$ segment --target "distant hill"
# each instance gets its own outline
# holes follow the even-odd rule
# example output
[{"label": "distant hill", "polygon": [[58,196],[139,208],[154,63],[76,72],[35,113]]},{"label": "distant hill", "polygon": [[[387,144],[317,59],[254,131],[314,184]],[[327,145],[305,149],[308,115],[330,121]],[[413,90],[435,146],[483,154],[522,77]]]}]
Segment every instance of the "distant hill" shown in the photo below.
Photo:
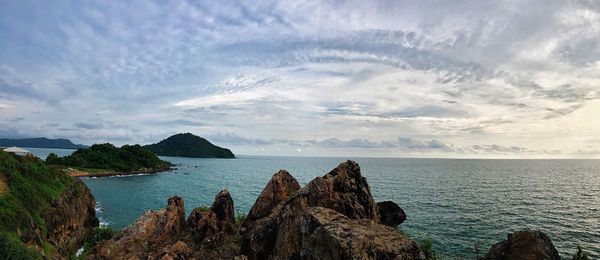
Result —
[{"label": "distant hill", "polygon": [[84,148],[88,146],[72,143],[69,139],[59,139],[37,138],[28,138],[26,139],[0,139],[0,147],[8,147],[15,146],[22,147],[45,148],[51,148],[72,149]]},{"label": "distant hill", "polygon": [[166,161],[161,160],[153,153],[143,148],[139,145],[124,145],[120,148],[108,143],[103,144],[95,144],[88,148],[79,149],[68,156],[63,157],[59,157],[52,152],[46,159],[47,164],[93,169],[103,169],[125,173],[142,172],[153,172],[164,171],[170,169],[171,163]]},{"label": "distant hill", "polygon": [[198,158],[235,158],[235,155],[228,149],[217,146],[214,145],[202,137],[196,136],[190,133],[183,133],[181,134],[177,134],[163,140],[158,143],[144,146],[144,148],[151,150],[158,155],[165,156],[189,157]]}]

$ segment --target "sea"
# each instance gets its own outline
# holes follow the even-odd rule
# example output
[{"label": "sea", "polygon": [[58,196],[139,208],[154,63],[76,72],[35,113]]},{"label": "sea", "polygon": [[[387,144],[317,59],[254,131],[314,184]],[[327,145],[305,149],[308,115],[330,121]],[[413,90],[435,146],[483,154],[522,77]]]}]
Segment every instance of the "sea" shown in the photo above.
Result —
[{"label": "sea", "polygon": [[[151,175],[98,178],[82,178],[97,199],[97,211],[102,223],[110,227],[119,229],[132,223],[147,210],[165,208],[168,198],[175,195],[184,197],[187,215],[195,207],[210,206],[219,190],[228,189],[234,200],[236,214],[247,213],[272,175],[281,169],[288,170],[303,186],[317,176],[322,176],[342,162],[349,159],[354,160],[360,165],[362,174],[366,177],[376,202],[390,200],[399,204],[407,214],[407,220],[399,227],[415,241],[431,240],[437,255],[447,259],[474,259],[478,255],[485,254],[492,244],[506,239],[508,233],[525,229],[541,230],[549,236],[563,259],[571,258],[579,244],[593,259],[600,259],[600,160],[524,160],[376,158],[286,157],[256,156],[241,156],[236,159],[199,159],[172,157],[160,157],[177,165],[177,170]],[[29,148],[35,155],[44,159],[51,151],[62,156],[70,154],[74,150]]]}]

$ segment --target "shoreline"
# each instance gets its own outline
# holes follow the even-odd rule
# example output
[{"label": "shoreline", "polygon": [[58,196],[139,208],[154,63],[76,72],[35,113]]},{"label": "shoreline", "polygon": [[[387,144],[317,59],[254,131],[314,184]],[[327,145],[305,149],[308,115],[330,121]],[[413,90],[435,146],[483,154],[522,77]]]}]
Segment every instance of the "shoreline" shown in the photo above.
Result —
[{"label": "shoreline", "polygon": [[141,169],[137,171],[127,172],[119,172],[115,171],[98,169],[98,172],[92,172],[78,169],[69,167],[63,170],[70,176],[73,177],[103,177],[126,176],[131,175],[148,174],[155,174],[163,172],[171,171],[176,169],[176,167],[169,166],[169,167],[157,169]]}]

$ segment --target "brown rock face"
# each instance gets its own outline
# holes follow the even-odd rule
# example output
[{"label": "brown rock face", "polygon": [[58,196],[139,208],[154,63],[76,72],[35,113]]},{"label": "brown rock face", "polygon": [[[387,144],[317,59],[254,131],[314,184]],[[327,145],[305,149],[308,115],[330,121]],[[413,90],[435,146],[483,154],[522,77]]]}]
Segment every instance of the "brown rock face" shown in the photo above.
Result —
[{"label": "brown rock face", "polygon": [[114,238],[104,242],[93,249],[87,259],[230,259],[238,253],[234,241],[236,232],[233,201],[228,191],[224,190],[216,195],[214,203],[210,209],[203,211],[199,208],[193,210],[186,223],[184,203],[183,199],[177,196],[169,198],[167,208],[157,211],[148,211],[133,224],[125,228]]},{"label": "brown rock face", "polygon": [[359,165],[352,161],[348,161],[341,164],[336,168],[322,177],[318,177],[313,180],[305,187],[299,190],[272,210],[270,215],[257,219],[242,230],[242,237],[241,252],[250,259],[296,259],[301,257],[301,252],[305,246],[301,237],[302,215],[311,207],[322,207],[331,209],[350,219],[368,219],[378,223],[379,219],[378,208],[372,197],[367,181],[361,175]]},{"label": "brown rock face", "polygon": [[348,259],[424,259],[424,256],[415,242],[410,240],[393,228],[379,224],[372,220],[366,219],[350,219],[336,211],[330,209],[319,207],[312,207],[307,210],[302,219],[301,234],[302,247],[300,254],[300,259],[333,259],[337,260]]},{"label": "brown rock face", "polygon": [[214,202],[209,211],[203,211],[199,208],[194,209],[188,218],[187,225],[193,236],[196,241],[201,241],[207,239],[211,241],[220,241],[224,235],[234,233],[235,222],[234,207],[233,200],[227,190],[224,190],[216,195]]},{"label": "brown rock face", "polygon": [[168,205],[166,209],[162,209],[158,211],[148,211],[133,224],[125,228],[113,239],[103,242],[93,250],[88,258],[91,259],[137,259],[142,256],[156,258],[158,253],[154,250],[161,250],[164,245],[176,238],[180,233],[184,227],[185,213],[183,199],[179,197],[173,197],[168,200]]},{"label": "brown rock face", "polygon": [[406,219],[406,215],[403,209],[401,208],[395,203],[391,201],[384,201],[382,202],[378,202],[377,205],[379,210],[380,218],[381,223],[388,226],[395,227],[403,223]]},{"label": "brown rock face", "polygon": [[59,255],[67,256],[75,253],[84,242],[92,233],[94,228],[98,226],[98,222],[95,211],[95,199],[92,195],[87,187],[78,179],[74,179],[74,183],[70,188],[59,195],[51,204],[48,209],[44,212],[42,217],[44,218],[47,232],[45,239],[55,247],[58,251]]},{"label": "brown rock face", "polygon": [[285,170],[281,170],[273,175],[271,179],[261,193],[247,216],[245,220],[251,221],[269,215],[276,206],[288,198],[295,192],[299,190],[300,186],[296,179]]},{"label": "brown rock face", "polygon": [[560,258],[556,249],[548,237],[540,231],[524,230],[526,231],[519,231],[508,235],[506,240],[500,242],[492,246],[486,255],[479,259],[490,260],[559,260]]}]

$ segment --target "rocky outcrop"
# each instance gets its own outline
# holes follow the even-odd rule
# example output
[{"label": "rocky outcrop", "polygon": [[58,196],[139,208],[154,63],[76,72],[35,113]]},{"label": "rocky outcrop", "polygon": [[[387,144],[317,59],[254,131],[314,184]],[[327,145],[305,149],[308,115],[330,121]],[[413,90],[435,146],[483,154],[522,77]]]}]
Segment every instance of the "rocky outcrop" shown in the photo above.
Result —
[{"label": "rocky outcrop", "polygon": [[[339,214],[339,220],[366,220],[367,222],[361,221],[346,223],[346,227],[360,229],[368,223],[378,231],[382,230],[391,231],[378,224],[380,220],[377,206],[373,199],[369,187],[365,178],[361,176],[360,167],[354,161],[348,161],[341,164],[336,168],[322,177],[316,178],[275,207],[269,215],[247,223],[242,231],[241,252],[250,259],[310,259],[320,253],[306,248],[315,246],[313,241],[309,239],[311,232],[307,231],[305,217],[307,212],[313,212],[311,208],[318,207],[326,208]],[[337,248],[336,243],[343,244],[339,237],[332,237],[330,241],[321,247]],[[411,252],[397,256],[404,259],[419,259],[420,253],[415,254]],[[412,243],[406,238],[398,236],[400,243]],[[402,249],[397,249],[383,251],[406,252]],[[342,227],[342,223],[332,223],[333,226]],[[324,256],[328,253],[323,251]]]},{"label": "rocky outcrop", "polygon": [[333,259],[337,260],[348,259],[424,259],[424,256],[415,242],[410,240],[393,228],[379,224],[369,219],[351,219],[333,210],[320,207],[310,207],[303,216],[301,227],[301,239],[302,247],[299,253],[301,259]]},{"label": "rocky outcrop", "polygon": [[233,201],[228,191],[224,190],[218,193],[213,204],[210,209],[204,211],[199,208],[193,210],[186,222],[185,217],[184,199],[176,196],[169,198],[167,208],[156,211],[148,211],[133,224],[125,228],[111,240],[105,241],[93,249],[87,259],[205,259],[231,259],[238,253],[234,242],[236,232]]},{"label": "rocky outcrop", "polygon": [[479,259],[484,260],[560,260],[559,254],[547,235],[540,231],[524,230],[526,231],[519,231],[508,235],[506,240],[505,240],[493,245],[486,255]]},{"label": "rocky outcrop", "polygon": [[296,179],[285,170],[281,170],[273,175],[271,179],[261,193],[245,219],[249,221],[264,217],[270,214],[275,207],[288,198],[294,193],[300,189],[300,186]]},{"label": "rocky outcrop", "polygon": [[[234,204],[229,192],[225,190],[216,195],[214,203],[209,209],[195,208],[185,222],[183,200],[178,197],[169,198],[167,209],[147,212],[134,224],[124,229],[112,239],[102,243],[92,250],[89,259],[346,259],[422,259],[423,255],[415,243],[393,228],[380,224],[379,209],[372,196],[366,179],[361,176],[359,165],[349,160],[322,177],[316,178],[302,189],[298,183],[287,171],[280,171],[273,176],[256,201],[239,232],[235,221]],[[398,214],[398,210],[392,207],[386,214]],[[390,218],[389,222],[399,222],[396,218]]]},{"label": "rocky outcrop", "polygon": [[221,242],[226,235],[230,235],[234,233],[235,223],[235,217],[233,201],[228,191],[224,190],[216,195],[214,203],[208,211],[198,208],[194,209],[190,215],[187,222],[187,226],[196,242],[200,242],[204,240],[215,242]]},{"label": "rocky outcrop", "polygon": [[63,256],[67,256],[75,253],[88,238],[92,235],[94,228],[98,226],[98,221],[95,210],[95,199],[85,184],[78,179],[74,179],[72,186],[58,196],[42,214],[45,223],[46,235],[45,240],[56,248],[59,254]]},{"label": "rocky outcrop", "polygon": [[406,220],[406,215],[403,209],[398,206],[395,202],[389,201],[385,201],[379,202],[377,204],[380,216],[380,220],[382,224],[394,227],[398,226]]}]

